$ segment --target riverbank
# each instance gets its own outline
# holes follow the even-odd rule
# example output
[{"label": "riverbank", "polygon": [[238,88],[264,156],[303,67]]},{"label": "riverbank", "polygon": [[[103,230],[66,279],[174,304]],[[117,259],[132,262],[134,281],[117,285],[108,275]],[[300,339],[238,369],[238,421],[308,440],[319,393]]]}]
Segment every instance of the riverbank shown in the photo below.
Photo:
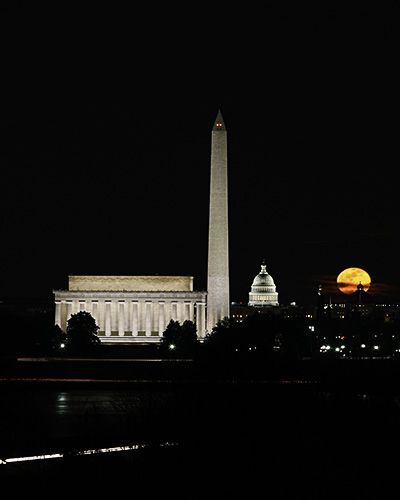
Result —
[{"label": "riverbank", "polygon": [[166,359],[64,358],[31,358],[0,360],[0,384],[31,383],[77,385],[107,386],[157,383],[236,382],[266,382],[308,383],[317,384],[323,389],[339,391],[384,392],[400,394],[400,359],[315,359],[299,360],[271,359],[265,360],[251,359],[238,362],[214,360]]},{"label": "riverbank", "polygon": [[[147,490],[147,494],[183,492],[186,496],[195,497],[197,491],[226,493],[245,487],[247,498],[262,491],[277,498],[346,498],[348,492],[361,496],[371,492],[383,499],[382,489],[398,474],[395,453],[400,444],[400,368],[397,360],[313,360],[289,361],[259,365],[250,363],[232,364],[207,361],[84,359],[21,359],[4,362],[0,365],[1,432],[0,447],[2,459],[41,453],[63,453],[63,458],[0,465],[1,484],[23,482],[43,488],[71,487],[71,491],[114,492],[127,487],[133,492]],[[146,445],[136,450],[80,456],[79,451],[134,444]],[[165,442],[175,443],[174,447],[160,447]]]},{"label": "riverbank", "polygon": [[[249,499],[261,495],[283,498],[333,499],[344,498],[386,498],[384,492],[391,479],[397,479],[397,462],[395,451],[400,444],[399,424],[400,420],[399,397],[385,393],[366,394],[346,391],[321,391],[314,384],[282,383],[239,382],[142,384],[129,391],[74,389],[63,388],[53,394],[52,386],[34,385],[12,387],[7,402],[10,419],[6,420],[2,411],[2,429],[16,438],[8,444],[20,446],[22,451],[27,445],[40,446],[42,451],[69,451],[63,458],[0,465],[0,483],[40,488],[44,491],[69,491],[74,494],[129,491],[133,494],[181,494],[194,499],[200,492],[212,497],[244,492]],[[137,442],[146,444],[136,450],[80,456],[76,451],[111,446],[129,445]],[[57,441],[53,438],[46,443],[45,437],[50,432],[62,435]],[[57,403],[54,413],[50,411],[49,401]],[[159,446],[166,439],[175,446]],[[4,386],[0,386],[0,394],[4,398]]]}]

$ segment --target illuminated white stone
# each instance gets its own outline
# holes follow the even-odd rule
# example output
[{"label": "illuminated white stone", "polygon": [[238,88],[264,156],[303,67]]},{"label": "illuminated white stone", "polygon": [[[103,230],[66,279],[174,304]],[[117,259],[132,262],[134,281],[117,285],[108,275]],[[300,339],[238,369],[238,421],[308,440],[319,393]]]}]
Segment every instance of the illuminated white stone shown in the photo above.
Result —
[{"label": "illuminated white stone", "polygon": [[248,305],[256,307],[273,306],[278,306],[278,294],[276,291],[276,287],[273,279],[267,272],[265,263],[263,262],[260,273],[254,278],[249,295],[249,301]]},{"label": "illuminated white stone", "polygon": [[[182,322],[186,320],[196,321],[197,334],[200,339],[205,337],[206,332],[205,315],[205,306],[207,293],[203,291],[193,291],[193,277],[171,276],[170,289],[168,291],[168,277],[151,276],[145,277],[124,277],[120,280],[118,276],[97,276],[91,281],[89,275],[82,278],[74,277],[72,289],[66,290],[54,290],[56,306],[56,323],[66,332],[67,322],[72,314],[81,310],[85,310],[93,315],[99,328],[99,337],[103,343],[107,343],[158,342],[170,320],[174,319]],[[117,285],[134,287],[135,282],[141,286],[145,283],[153,290],[139,291],[122,289],[116,290]],[[77,284],[87,283],[88,290],[78,289]],[[155,290],[159,285],[163,290]]]},{"label": "illuminated white stone", "polygon": [[107,343],[158,342],[169,321],[173,319],[182,322],[186,320],[196,321],[197,335],[201,340],[219,320],[230,316],[228,226],[227,132],[222,116],[219,110],[212,130],[209,221],[207,292],[193,291],[193,276],[107,276],[73,275],[69,276],[69,290],[55,290],[55,321],[65,332],[70,316],[80,311],[86,311],[92,314],[99,328],[99,335],[102,341]]},{"label": "illuminated white stone", "polygon": [[229,259],[228,236],[228,187],[227,164],[227,134],[224,122],[219,110],[212,132],[210,191],[209,219],[208,263],[207,298],[207,329],[210,333],[212,328],[219,320],[230,316],[229,281]]}]

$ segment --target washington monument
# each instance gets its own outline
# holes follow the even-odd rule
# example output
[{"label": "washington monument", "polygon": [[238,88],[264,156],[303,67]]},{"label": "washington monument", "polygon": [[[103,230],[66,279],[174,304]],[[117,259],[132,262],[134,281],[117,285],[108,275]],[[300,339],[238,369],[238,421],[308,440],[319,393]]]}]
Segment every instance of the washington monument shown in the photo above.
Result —
[{"label": "washington monument", "polygon": [[220,110],[216,118],[212,131],[210,189],[209,222],[208,261],[208,276],[207,289],[208,293],[207,306],[207,329],[209,333],[219,320],[230,316],[229,283],[229,260],[228,237],[228,189],[227,166],[227,134],[225,125]]}]

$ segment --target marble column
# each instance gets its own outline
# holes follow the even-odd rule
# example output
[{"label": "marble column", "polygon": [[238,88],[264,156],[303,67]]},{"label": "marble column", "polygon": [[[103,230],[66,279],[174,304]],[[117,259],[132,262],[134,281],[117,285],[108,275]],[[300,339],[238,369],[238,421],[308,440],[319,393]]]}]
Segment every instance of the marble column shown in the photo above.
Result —
[{"label": "marble column", "polygon": [[105,302],[104,300],[100,300],[98,303],[98,326],[100,327],[100,331],[102,332],[105,332]]},{"label": "marble column", "polygon": [[77,299],[73,299],[72,304],[72,313],[75,314],[79,312],[80,310],[79,300]]},{"label": "marble column", "polygon": [[204,338],[205,336],[206,329],[205,320],[205,303],[203,302],[197,302],[196,305],[196,320],[197,334],[200,339]]},{"label": "marble column", "polygon": [[147,336],[151,336],[152,326],[152,302],[150,301],[146,301],[145,304],[146,308],[145,327],[145,335]]},{"label": "marble column", "polygon": [[71,318],[72,312],[72,300],[68,300],[66,301],[67,305],[67,312],[66,321],[68,324],[69,319]]},{"label": "marble column", "polygon": [[179,323],[182,325],[184,320],[184,304],[182,300],[179,300],[177,306],[177,313]]},{"label": "marble column", "polygon": [[60,328],[61,326],[61,301],[57,300],[56,299],[55,306],[55,325],[58,325]]},{"label": "marble column", "polygon": [[111,300],[106,300],[105,303],[105,335],[107,336],[111,336]]},{"label": "marble column", "polygon": [[184,304],[184,314],[183,321],[191,320],[191,316],[190,312],[191,306],[190,308],[191,304],[190,301],[185,301]]},{"label": "marble column", "polygon": [[172,301],[171,304],[171,319],[175,321],[177,321],[178,317],[178,313],[177,308],[178,304],[177,301]]},{"label": "marble column", "polygon": [[165,302],[163,301],[159,301],[159,318],[158,333],[160,337],[162,336],[165,329],[165,311],[164,306]]},{"label": "marble column", "polygon": [[79,300],[79,311],[85,311],[86,309],[86,301],[84,300]]},{"label": "marble column", "polygon": [[125,330],[125,313],[124,315],[125,301],[120,299],[119,303],[118,318],[118,330],[119,336],[124,336]]},{"label": "marble column", "polygon": [[98,302],[97,300],[93,300],[92,303],[92,315],[97,325],[99,326],[98,315]]},{"label": "marble column", "polygon": [[137,336],[138,334],[138,302],[136,301],[132,301],[131,306],[131,328],[132,336]]}]

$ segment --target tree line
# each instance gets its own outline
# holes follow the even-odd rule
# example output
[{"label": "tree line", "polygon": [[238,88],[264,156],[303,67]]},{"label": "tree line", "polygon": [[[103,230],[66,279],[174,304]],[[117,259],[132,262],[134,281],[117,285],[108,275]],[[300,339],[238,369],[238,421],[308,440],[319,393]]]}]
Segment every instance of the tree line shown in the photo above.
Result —
[{"label": "tree line", "polygon": [[[327,319],[313,323],[307,318],[285,318],[281,316],[270,316],[266,314],[255,314],[247,317],[241,322],[226,318],[219,322],[205,338],[200,340],[197,336],[196,325],[191,321],[185,321],[181,324],[177,321],[171,320],[163,333],[158,349],[158,355],[169,358],[191,358],[206,356],[212,358],[235,360],[275,357],[294,358],[313,357],[323,355],[327,357],[337,355],[359,356],[371,353],[376,356],[393,355],[400,351],[400,322],[388,322],[381,318]],[[101,343],[98,333],[99,328],[90,313],[82,311],[72,315],[67,324],[66,332],[53,323],[52,315],[43,315],[33,319],[9,318],[9,322],[0,320],[1,335],[0,356],[15,355],[26,355],[56,356],[64,353],[75,354],[90,354],[98,350]]]}]

